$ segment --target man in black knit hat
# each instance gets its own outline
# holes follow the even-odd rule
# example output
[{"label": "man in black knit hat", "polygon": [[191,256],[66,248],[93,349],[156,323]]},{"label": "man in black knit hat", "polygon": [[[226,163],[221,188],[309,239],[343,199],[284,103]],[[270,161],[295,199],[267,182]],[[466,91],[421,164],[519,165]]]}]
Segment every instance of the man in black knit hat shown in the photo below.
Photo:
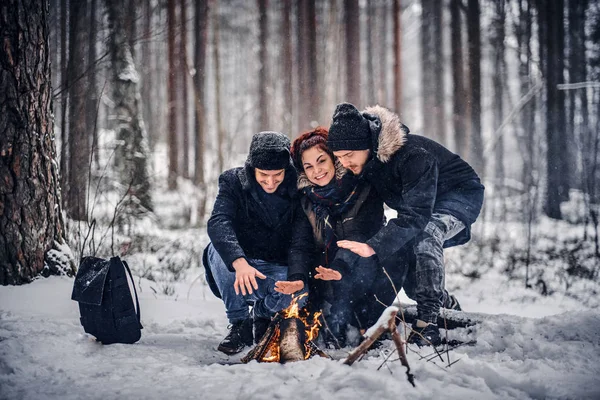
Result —
[{"label": "man in black knit hat", "polygon": [[[228,355],[240,352],[244,347],[261,338],[272,316],[277,312],[289,306],[291,297],[275,290],[275,282],[305,280],[303,271],[310,261],[304,258],[312,253],[312,249],[302,247],[312,243],[312,230],[297,200],[296,173],[291,163],[289,139],[285,135],[275,132],[261,132],[253,136],[245,167],[233,168],[222,173],[219,178],[219,190],[207,228],[211,242],[204,251],[203,260],[209,285],[216,296],[222,298],[230,324],[230,332],[217,348]],[[253,304],[253,318],[249,317],[249,304]],[[292,226],[297,236],[292,237]],[[254,324],[254,336],[252,330]]]},{"label": "man in black knit hat", "polygon": [[[445,290],[445,273],[443,248],[464,244],[470,239],[471,229],[482,207],[484,188],[474,170],[461,158],[433,140],[409,133],[409,129],[400,122],[398,115],[380,106],[370,107],[361,113],[352,104],[342,103],[337,106],[329,132],[327,144],[342,164],[354,174],[370,182],[388,206],[397,211],[397,218],[392,219],[374,236],[365,243],[346,241],[337,242],[339,247],[346,248],[364,257],[376,255],[380,263],[385,265],[396,284],[404,287],[407,295],[417,301],[418,319],[408,340],[419,345],[440,344],[441,340],[437,324],[440,307],[460,309],[457,300]],[[402,266],[394,267],[394,255],[400,252],[414,252],[415,262],[407,269]]]}]

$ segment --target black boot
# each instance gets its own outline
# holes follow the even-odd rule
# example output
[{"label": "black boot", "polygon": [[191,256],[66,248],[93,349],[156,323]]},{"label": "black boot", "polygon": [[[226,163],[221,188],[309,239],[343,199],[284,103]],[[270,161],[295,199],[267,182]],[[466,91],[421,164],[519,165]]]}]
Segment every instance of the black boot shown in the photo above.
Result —
[{"label": "black boot", "polygon": [[461,307],[458,301],[454,295],[452,295],[448,294],[443,305],[443,308],[449,309],[449,310],[462,311]]},{"label": "black boot", "polygon": [[416,344],[420,347],[433,345],[434,346],[439,346],[441,343],[441,339],[439,329],[436,324],[428,324],[423,327],[418,327],[417,323],[413,323],[412,327],[412,331],[408,338],[408,343],[412,343]]},{"label": "black boot", "polygon": [[271,319],[267,318],[262,318],[254,316],[253,320],[254,330],[254,343],[257,344],[262,338],[265,334],[271,322]]},{"label": "black boot", "polygon": [[251,346],[253,342],[252,327],[252,321],[249,317],[248,319],[234,323],[229,326],[230,331],[229,333],[218,346],[218,350],[229,355],[239,353],[246,346]]}]

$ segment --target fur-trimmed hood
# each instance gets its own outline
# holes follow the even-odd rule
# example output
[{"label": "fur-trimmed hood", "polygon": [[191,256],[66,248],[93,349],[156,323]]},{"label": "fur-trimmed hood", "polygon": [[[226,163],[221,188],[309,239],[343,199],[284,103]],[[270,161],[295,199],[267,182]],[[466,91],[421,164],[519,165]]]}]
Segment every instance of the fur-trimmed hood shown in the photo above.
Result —
[{"label": "fur-trimmed hood", "polygon": [[[315,186],[308,178],[303,171],[298,173],[297,186],[298,190],[301,190],[307,187]],[[336,157],[334,161],[335,171],[335,179],[341,179],[347,171],[343,166],[339,160]]]},{"label": "fur-trimmed hood", "polygon": [[405,125],[401,123],[398,115],[385,107],[374,105],[366,108],[363,112],[363,116],[369,120],[371,130],[373,137],[373,147],[378,159],[384,163],[388,162],[395,153],[405,144],[407,135],[410,131]]}]

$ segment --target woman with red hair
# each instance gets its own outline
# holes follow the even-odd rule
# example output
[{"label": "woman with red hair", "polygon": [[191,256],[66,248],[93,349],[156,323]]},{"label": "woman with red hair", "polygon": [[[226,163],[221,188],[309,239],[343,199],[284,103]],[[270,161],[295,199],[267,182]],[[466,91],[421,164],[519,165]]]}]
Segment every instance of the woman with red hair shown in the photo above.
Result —
[{"label": "woman with red hair", "polygon": [[[324,300],[331,304],[331,313],[328,319],[328,325],[341,347],[345,346],[347,324],[352,324],[362,330],[375,322],[383,308],[375,300],[373,285],[377,275],[381,275],[376,258],[363,258],[346,249],[338,248],[337,240],[350,240],[364,242],[377,233],[384,223],[383,203],[379,196],[368,183],[347,172],[326,146],[328,130],[320,126],[315,129],[304,133],[293,142],[291,151],[294,164],[298,171],[298,188],[302,193],[301,201],[302,207],[312,227],[318,255],[315,269],[311,271],[311,303],[318,303]],[[304,287],[304,281],[281,281],[276,283],[276,290],[290,295]],[[328,292],[323,281],[329,281],[334,295],[323,295]],[[394,294],[389,302],[393,301]]]}]

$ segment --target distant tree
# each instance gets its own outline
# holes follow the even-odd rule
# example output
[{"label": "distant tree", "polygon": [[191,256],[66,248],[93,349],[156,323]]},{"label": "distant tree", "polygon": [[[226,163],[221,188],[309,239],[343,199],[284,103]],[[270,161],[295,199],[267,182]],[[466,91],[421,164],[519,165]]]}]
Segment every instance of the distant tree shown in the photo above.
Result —
[{"label": "distant tree", "polygon": [[90,132],[86,124],[86,102],[89,94],[87,90],[85,46],[87,42],[86,9],[86,1],[70,1],[69,22],[68,89],[69,94],[68,113],[68,165],[66,178],[68,182],[66,207],[67,215],[73,219],[83,221],[87,220],[87,198],[90,162]]},{"label": "distant tree", "polygon": [[557,220],[562,218],[560,204],[563,197],[564,186],[561,174],[564,173],[562,159],[565,155],[565,148],[561,146],[562,142],[560,136],[564,134],[565,124],[564,93],[558,90],[557,85],[564,82],[563,70],[564,66],[564,59],[561,50],[565,49],[560,43],[565,39],[560,36],[560,27],[563,23],[563,0],[544,0],[542,4],[546,11],[542,14],[545,18],[542,22],[546,27],[545,43],[540,41],[544,46],[546,97],[546,138],[547,144],[546,163],[547,167],[546,174],[546,194],[544,208],[546,215]]},{"label": "distant tree", "polygon": [[359,14],[360,12],[358,0],[348,0],[345,2],[344,15],[344,24],[346,44],[345,48],[346,60],[346,100],[360,108],[362,106],[360,97],[361,77],[361,59],[360,54],[361,50],[360,41],[360,32],[359,28],[360,24]]},{"label": "distant tree", "polygon": [[119,176],[124,187],[129,188],[129,194],[138,199],[139,203],[134,200],[134,212],[143,212],[153,209],[151,195],[148,169],[149,165],[149,150],[146,133],[142,117],[142,107],[140,98],[139,75],[136,70],[130,50],[125,21],[125,16],[121,11],[121,2],[117,0],[106,0],[109,26],[109,51],[111,56],[112,86],[112,99],[114,103],[114,118],[116,122],[116,135],[118,142],[115,154]]},{"label": "distant tree", "polygon": [[48,41],[47,0],[6,0],[0,8],[0,17],[3,42],[0,52],[0,113],[3,127],[0,136],[0,225],[0,285],[27,283],[41,272],[53,273],[60,272],[57,267],[62,264],[64,272],[74,273],[72,261],[63,264],[55,256],[57,246],[65,245],[56,154],[51,107],[50,61]]},{"label": "distant tree", "polygon": [[177,136],[178,132],[177,113],[177,78],[178,68],[176,46],[176,0],[168,0],[167,4],[168,54],[168,77],[167,90],[168,94],[167,105],[168,109],[167,114],[167,134],[168,156],[168,190],[177,190],[178,163],[179,161],[178,143]]},{"label": "distant tree", "polygon": [[257,0],[259,16],[259,52],[258,50],[259,66],[258,86],[259,94],[259,130],[267,130],[269,126],[269,117],[270,111],[268,105],[267,91],[268,83],[267,77],[268,75],[268,53],[267,49],[268,27],[268,23],[267,0]]},{"label": "distant tree", "polygon": [[215,104],[214,105],[216,117],[217,141],[217,153],[218,171],[223,171],[225,162],[224,157],[224,149],[226,138],[226,133],[223,124],[222,115],[221,76],[220,51],[220,45],[219,0],[214,0],[211,17],[212,26],[213,30],[212,35],[213,40],[212,45],[213,54],[212,54],[214,77]]},{"label": "distant tree", "polygon": [[67,123],[67,107],[68,103],[67,78],[68,57],[67,59],[68,37],[68,0],[60,0],[60,65],[60,84],[59,89],[60,107],[60,140],[61,144],[60,151],[60,167],[62,200],[64,205],[66,201],[66,195],[68,191],[68,146]]},{"label": "distant tree", "polygon": [[[393,12],[394,48],[393,52],[394,54],[394,109],[399,115],[402,111],[402,72],[401,45],[402,41],[401,28],[401,17],[402,17],[400,0],[394,0],[393,5]],[[369,74],[372,74],[369,69]]]},{"label": "distant tree", "polygon": [[453,121],[455,145],[455,151],[460,155],[464,157],[468,156],[468,142],[467,117],[466,113],[467,109],[467,91],[465,86],[464,59],[464,48],[462,36],[462,12],[461,10],[462,0],[450,0],[451,26],[451,46],[452,82],[453,104]]},{"label": "distant tree", "polygon": [[97,0],[90,0],[89,21],[88,44],[88,50],[87,63],[89,67],[87,71],[87,79],[88,93],[86,103],[86,126],[88,130],[92,144],[92,149],[95,162],[99,166],[98,135],[97,128],[98,106],[97,79],[96,57],[97,57],[96,47],[97,39]]},{"label": "distant tree", "polygon": [[283,94],[284,120],[282,125],[285,133],[291,136],[293,135],[293,121],[292,117],[293,101],[293,91],[292,87],[293,81],[293,63],[291,19],[292,9],[292,0],[282,0],[281,17],[281,23],[279,35],[282,47],[281,52],[281,65],[283,80]]},{"label": "distant tree", "polygon": [[471,120],[470,127],[470,155],[468,158],[476,172],[482,176],[485,174],[485,166],[483,158],[483,145],[481,127],[481,44],[480,21],[480,7],[479,0],[468,0],[467,5],[467,29],[468,33],[469,65],[470,89],[469,94],[470,107],[469,111]]},{"label": "distant tree", "polygon": [[376,17],[377,4],[374,2],[366,2],[366,25],[368,28],[366,34],[366,68],[366,83],[363,94],[366,104],[376,104],[376,95],[375,74],[374,67],[375,63],[376,45],[375,40],[377,15]]},{"label": "distant tree", "polygon": [[[194,182],[196,186],[200,188],[204,194],[206,190],[206,186],[204,170],[205,150],[205,137],[206,133],[205,118],[206,111],[205,98],[206,67],[208,24],[208,1],[195,1],[195,7],[194,30],[195,43],[194,48],[194,63],[195,73],[193,78],[194,88],[195,111],[194,118],[194,133],[195,165]],[[205,213],[206,196],[203,196],[199,203],[198,210],[199,220],[202,220]]]},{"label": "distant tree", "polygon": [[179,63],[180,71],[178,80],[180,89],[178,93],[180,92],[178,109],[181,114],[181,127],[182,159],[181,174],[183,178],[190,179],[189,167],[190,161],[190,142],[188,100],[188,92],[189,72],[187,58],[187,7],[186,0],[180,0],[180,19],[179,56]]},{"label": "distant tree", "polygon": [[[493,68],[492,79],[492,93],[493,125],[495,130],[502,126],[504,119],[504,86],[507,82],[505,51],[505,35],[506,7],[505,0],[496,0],[494,4],[494,11],[492,21],[492,31],[490,41],[493,59],[492,64]],[[499,132],[494,144],[495,145],[494,170],[495,193],[498,193],[502,209],[498,211],[501,218],[505,217],[505,206],[503,194],[505,174],[504,161],[504,147],[503,132]]]},{"label": "distant tree", "polygon": [[316,121],[318,117],[319,94],[317,90],[317,79],[316,28],[315,0],[299,0],[297,3],[297,54],[296,59],[298,78],[298,95],[297,128],[301,131],[307,129],[312,121]]},{"label": "distant tree", "polygon": [[[378,49],[379,55],[377,59],[377,72],[378,78],[377,103],[382,104],[388,104],[388,85],[387,81],[388,71],[388,56],[389,50],[387,44],[387,35],[389,24],[390,13],[393,19],[394,11],[393,9],[391,13],[387,1],[381,4],[376,26],[378,30],[378,40],[379,44]],[[374,27],[370,27],[370,29],[374,29]],[[400,109],[395,111],[400,112]]]}]

